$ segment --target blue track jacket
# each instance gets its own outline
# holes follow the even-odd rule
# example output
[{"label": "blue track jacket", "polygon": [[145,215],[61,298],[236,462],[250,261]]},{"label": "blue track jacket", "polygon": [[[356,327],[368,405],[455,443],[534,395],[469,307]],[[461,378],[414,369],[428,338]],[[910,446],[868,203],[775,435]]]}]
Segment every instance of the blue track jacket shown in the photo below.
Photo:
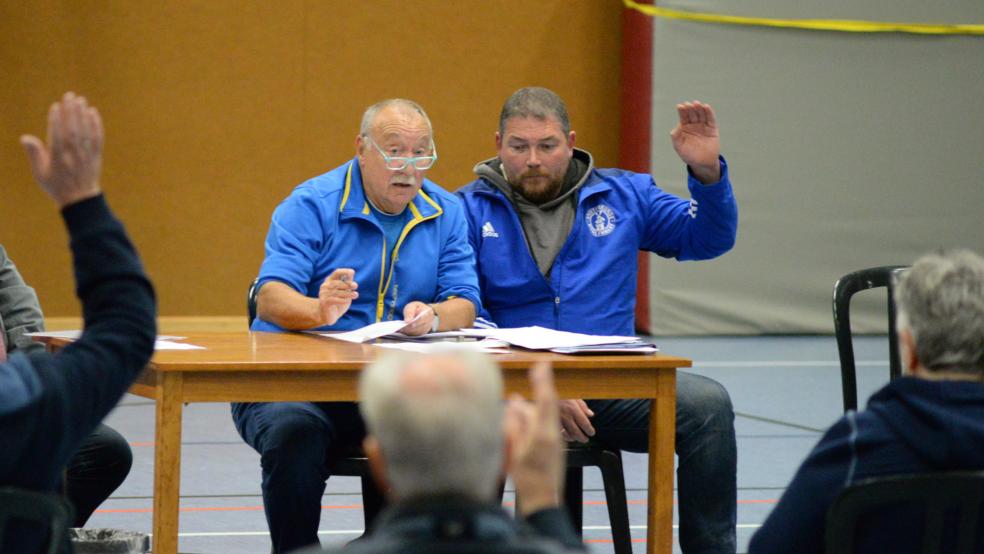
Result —
[{"label": "blue track jacket", "polygon": [[[427,179],[408,207],[412,215],[392,252],[386,252],[384,231],[375,221],[364,193],[358,163],[354,159],[340,167],[302,183],[275,209],[265,245],[266,256],[259,273],[260,285],[271,280],[279,281],[310,297],[316,297],[323,280],[337,268],[354,268],[359,295],[350,308],[335,324],[320,329],[351,330],[376,322],[403,318],[403,307],[411,301],[438,302],[455,297],[466,298],[475,304],[477,314],[481,307],[472,249],[467,240],[467,225],[458,199]],[[257,318],[251,328],[260,331],[282,331],[281,327]]]},{"label": "blue track jacket", "polygon": [[638,267],[637,251],[641,249],[681,260],[711,259],[729,250],[736,240],[737,210],[725,160],[721,160],[722,178],[718,183],[706,186],[690,175],[688,185],[693,200],[680,198],[658,189],[651,176],[617,169],[590,169],[590,175],[578,192],[577,210],[569,236],[552,265],[549,280],[541,274],[527,244],[521,223],[511,202],[498,188],[481,177],[458,190],[469,222],[469,239],[475,251],[483,304],[489,317],[500,327],[541,326],[554,329],[593,334],[634,335],[634,311]]}]

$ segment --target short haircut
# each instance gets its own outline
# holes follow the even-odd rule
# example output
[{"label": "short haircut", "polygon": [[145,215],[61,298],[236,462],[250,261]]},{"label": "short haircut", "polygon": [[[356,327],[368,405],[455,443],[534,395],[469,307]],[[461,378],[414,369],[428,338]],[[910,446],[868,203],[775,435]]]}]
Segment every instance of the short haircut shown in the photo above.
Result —
[{"label": "short haircut", "polygon": [[899,330],[909,329],[914,339],[916,354],[924,367],[932,371],[954,371],[978,374],[984,378],[984,259],[969,250],[954,250],[932,253],[919,258],[901,278],[896,289]]},{"label": "short haircut", "polygon": [[[387,475],[394,493],[400,498],[422,495],[458,494],[482,501],[491,501],[496,493],[503,458],[503,386],[500,370],[487,356],[473,353],[427,357],[405,353],[383,355],[363,372],[359,384],[360,409],[370,434],[378,441],[386,461]],[[407,386],[403,378],[409,368],[439,360],[452,363],[458,371],[428,373],[427,387]]]},{"label": "short haircut", "polygon": [[570,123],[565,103],[557,94],[548,89],[540,87],[526,87],[516,91],[505,102],[500,113],[499,124],[499,131],[500,135],[504,134],[506,121],[514,117],[532,117],[542,120],[552,117],[556,118],[560,123],[565,137],[570,131]]},{"label": "short haircut", "polygon": [[426,123],[431,136],[433,137],[433,129],[429,117],[421,106],[417,103],[411,100],[398,98],[393,98],[380,101],[368,107],[365,111],[362,118],[360,126],[360,135],[367,136],[378,112],[385,108],[395,105],[418,113],[422,116]]}]

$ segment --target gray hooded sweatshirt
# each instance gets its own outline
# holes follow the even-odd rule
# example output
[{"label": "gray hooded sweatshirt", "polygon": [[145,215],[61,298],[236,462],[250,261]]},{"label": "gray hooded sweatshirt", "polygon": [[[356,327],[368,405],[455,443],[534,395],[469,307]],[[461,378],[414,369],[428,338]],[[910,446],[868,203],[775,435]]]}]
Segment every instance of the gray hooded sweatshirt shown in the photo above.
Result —
[{"label": "gray hooded sweatshirt", "polygon": [[531,253],[541,273],[549,278],[550,270],[555,259],[571,230],[577,206],[577,192],[587,180],[593,168],[593,159],[589,152],[575,148],[561,188],[556,198],[542,204],[534,204],[512,189],[504,174],[501,161],[497,158],[492,158],[477,164],[473,170],[478,176],[487,180],[495,186],[510,200],[518,215]]}]

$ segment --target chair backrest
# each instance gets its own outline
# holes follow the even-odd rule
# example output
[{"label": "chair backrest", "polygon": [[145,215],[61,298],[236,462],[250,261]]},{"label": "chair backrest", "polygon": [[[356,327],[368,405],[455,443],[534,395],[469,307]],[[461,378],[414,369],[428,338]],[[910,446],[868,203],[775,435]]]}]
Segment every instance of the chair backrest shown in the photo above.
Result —
[{"label": "chair backrest", "polygon": [[251,327],[256,317],[257,304],[256,299],[258,291],[257,285],[260,278],[256,278],[249,285],[247,293],[247,304],[248,326]]},{"label": "chair backrest", "polygon": [[1,487],[0,492],[0,550],[4,547],[5,541],[4,537],[7,526],[12,520],[17,520],[22,523],[31,522],[49,530],[46,553],[55,554],[68,539],[68,530],[73,518],[73,509],[69,502],[61,496],[10,487]]},{"label": "chair backrest", "polygon": [[[873,545],[873,551],[899,553],[897,544],[902,543],[904,551],[931,554],[944,552],[958,554],[980,552],[979,548],[984,546],[984,529],[980,525],[984,500],[984,471],[972,472],[945,472],[875,478],[859,482],[844,489],[829,508],[826,521],[825,542],[827,554],[845,554],[854,552],[860,538]],[[921,530],[917,520],[910,519],[921,515]],[[893,506],[906,511],[892,510]],[[904,542],[913,537],[913,542]]]},{"label": "chair backrest", "polygon": [[857,409],[857,381],[849,311],[851,298],[855,293],[872,288],[887,287],[890,378],[895,380],[901,373],[896,331],[896,312],[894,300],[894,290],[898,275],[909,268],[906,266],[882,266],[852,272],[839,279],[834,285],[833,298],[833,310],[834,326],[841,368],[844,412]]}]

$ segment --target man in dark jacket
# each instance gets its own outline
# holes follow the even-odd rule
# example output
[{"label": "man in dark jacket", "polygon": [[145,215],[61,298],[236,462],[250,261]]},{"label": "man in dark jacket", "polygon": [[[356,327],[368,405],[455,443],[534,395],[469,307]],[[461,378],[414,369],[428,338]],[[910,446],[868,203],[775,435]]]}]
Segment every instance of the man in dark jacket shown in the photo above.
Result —
[{"label": "man in dark jacket", "polygon": [[[552,373],[546,364],[534,368],[530,375],[534,399],[533,404],[514,397],[503,412],[501,370],[485,356],[431,356],[395,355],[382,358],[367,369],[360,380],[360,408],[369,432],[363,445],[378,483],[382,483],[392,504],[377,518],[371,534],[344,547],[345,553],[474,552],[548,553],[581,551],[585,549],[564,511],[559,506],[565,466]],[[517,491],[519,520],[511,518],[499,505],[497,492],[504,467],[511,475]]]},{"label": "man in dark jacket", "polygon": [[[15,352],[0,367],[0,486],[8,486],[51,493],[57,490],[66,462],[118,401],[152,355],[155,336],[155,302],[152,286],[142,269],[135,250],[119,221],[111,213],[99,187],[103,138],[102,126],[98,111],[88,106],[84,98],[68,93],[50,108],[48,122],[48,146],[32,135],[20,138],[29,156],[34,177],[59,206],[71,240],[78,294],[82,302],[85,329],[80,339],[55,355],[42,352]],[[39,548],[40,530],[24,524],[7,527],[0,551],[30,554]]]},{"label": "man in dark jacket", "polygon": [[[895,380],[873,395],[865,411],[848,413],[829,430],[806,459],[772,513],[752,539],[749,553],[819,553],[824,551],[825,514],[834,500],[847,485],[873,477],[931,472],[984,469],[984,258],[966,250],[929,254],[919,259],[900,281],[896,289],[897,329],[903,366],[907,375]],[[874,536],[861,535],[862,545],[873,539],[875,548],[858,552],[915,552],[921,543],[918,525],[907,525],[909,513],[892,513],[888,532]]]},{"label": "man in dark jacket", "polygon": [[[97,507],[113,493],[125,479],[132,465],[132,452],[125,438],[115,430],[101,422],[96,428],[81,444],[67,465],[65,476],[65,492],[74,510],[73,527],[83,527]],[[45,346],[33,339],[27,334],[44,331],[44,319],[36,293],[24,280],[2,246],[0,244],[0,341],[6,345],[6,349],[0,348],[0,362],[15,352],[42,352]]]}]

